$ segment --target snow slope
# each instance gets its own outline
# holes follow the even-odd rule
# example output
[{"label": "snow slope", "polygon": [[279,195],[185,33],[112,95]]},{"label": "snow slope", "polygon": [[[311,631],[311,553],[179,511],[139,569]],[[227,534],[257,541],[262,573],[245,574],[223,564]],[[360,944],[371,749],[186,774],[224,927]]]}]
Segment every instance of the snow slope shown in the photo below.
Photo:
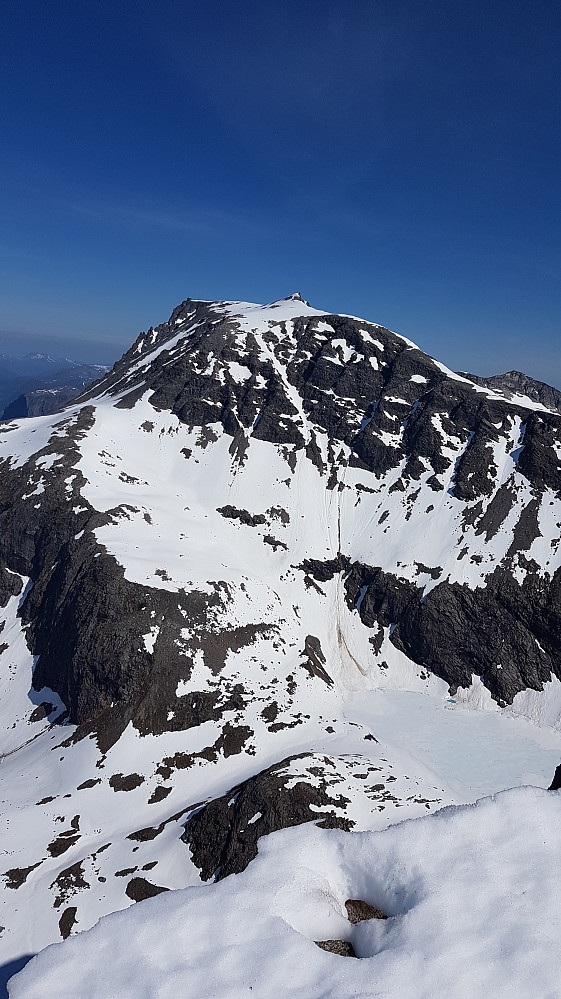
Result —
[{"label": "snow slope", "polygon": [[[560,794],[525,788],[482,799],[473,805],[445,809],[430,817],[408,821],[379,832],[356,834],[307,827],[279,832],[261,841],[259,858],[244,872],[208,889],[194,888],[160,895],[126,912],[105,917],[94,929],[44,951],[10,982],[10,999],[42,999],[46,994],[69,999],[136,999],[140,995],[168,999],[181,995],[207,999],[237,999],[252,995],[259,999],[279,997],[363,999],[427,999],[438,996],[465,999],[486,993],[496,999],[554,999],[559,993],[561,912],[557,887],[561,871],[558,845],[561,834]],[[363,899],[389,916],[350,924],[345,908],[347,899]],[[324,952],[313,941],[350,940],[358,959]]]}]

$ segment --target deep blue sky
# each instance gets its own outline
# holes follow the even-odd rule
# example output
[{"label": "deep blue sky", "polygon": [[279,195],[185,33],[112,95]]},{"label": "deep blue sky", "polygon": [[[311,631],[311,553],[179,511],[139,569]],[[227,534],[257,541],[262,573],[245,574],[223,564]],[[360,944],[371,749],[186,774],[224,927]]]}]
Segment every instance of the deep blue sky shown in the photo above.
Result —
[{"label": "deep blue sky", "polygon": [[8,0],[0,14],[2,115],[0,277],[0,350],[24,352],[42,347],[80,359],[111,362],[147,326],[163,321],[183,298],[273,300],[298,290],[318,308],[361,315],[403,333],[448,365],[488,374],[514,367],[561,386],[560,201],[561,6],[553,0],[240,0],[129,0]]}]

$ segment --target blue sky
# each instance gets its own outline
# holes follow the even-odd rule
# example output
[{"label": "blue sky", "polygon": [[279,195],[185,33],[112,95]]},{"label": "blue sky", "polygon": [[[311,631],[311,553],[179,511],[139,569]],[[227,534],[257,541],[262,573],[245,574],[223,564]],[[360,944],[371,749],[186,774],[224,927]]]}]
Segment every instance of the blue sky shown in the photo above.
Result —
[{"label": "blue sky", "polygon": [[514,367],[561,386],[560,201],[561,7],[552,0],[298,0],[80,2],[23,0],[4,4],[0,18],[3,118],[0,166],[0,351],[47,349],[83,360],[112,361],[148,326],[163,321],[183,298],[273,300],[298,290],[316,307],[363,316],[401,332],[448,365],[487,375]]}]

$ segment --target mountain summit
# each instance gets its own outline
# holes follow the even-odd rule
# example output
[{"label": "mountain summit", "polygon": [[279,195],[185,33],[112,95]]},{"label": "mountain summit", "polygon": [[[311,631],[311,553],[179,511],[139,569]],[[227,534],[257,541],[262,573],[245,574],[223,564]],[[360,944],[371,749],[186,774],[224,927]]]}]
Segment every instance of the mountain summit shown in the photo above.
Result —
[{"label": "mountain summit", "polygon": [[142,334],[111,371],[58,415],[0,423],[0,552],[2,759],[8,827],[5,841],[4,941],[7,959],[32,952],[150,894],[228,875],[247,867],[264,832],[312,820],[344,829],[369,829],[489,790],[474,762],[464,798],[448,769],[420,762],[388,728],[395,691],[408,690],[411,699],[485,707],[502,719],[515,713],[546,725],[557,725],[561,668],[561,415],[510,384],[503,390],[454,373],[405,338],[369,321],[314,310],[296,294],[270,304],[184,300],[163,324]]}]

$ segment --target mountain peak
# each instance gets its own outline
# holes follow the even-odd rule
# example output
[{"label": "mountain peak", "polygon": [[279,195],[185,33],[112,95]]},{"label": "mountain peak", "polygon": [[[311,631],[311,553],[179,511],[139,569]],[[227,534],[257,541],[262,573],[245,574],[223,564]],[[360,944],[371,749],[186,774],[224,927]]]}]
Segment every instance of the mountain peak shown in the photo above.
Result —
[{"label": "mountain peak", "polygon": [[561,413],[561,392],[556,388],[542,381],[537,380],[517,370],[513,369],[503,373],[486,377],[470,374],[464,375],[475,383],[496,392],[502,393],[508,399],[520,402],[529,401],[536,408],[542,408],[555,412]]},{"label": "mountain peak", "polygon": [[310,308],[310,303],[301,296],[300,292],[295,292],[283,298],[271,303],[269,307],[274,306],[279,306],[284,303],[291,302],[296,302],[301,303],[306,306]]}]

